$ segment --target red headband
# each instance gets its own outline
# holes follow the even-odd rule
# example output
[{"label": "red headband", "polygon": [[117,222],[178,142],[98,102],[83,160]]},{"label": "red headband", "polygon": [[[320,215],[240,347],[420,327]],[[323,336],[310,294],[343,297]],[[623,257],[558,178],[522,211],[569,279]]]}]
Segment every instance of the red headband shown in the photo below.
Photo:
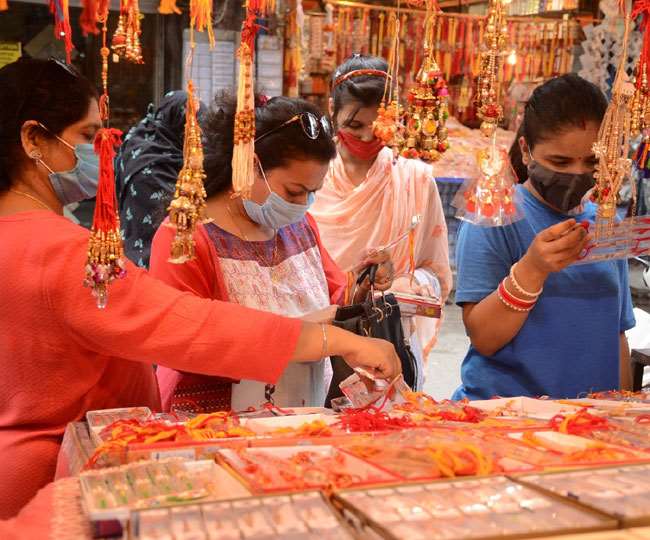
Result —
[{"label": "red headband", "polygon": [[337,87],[339,85],[345,81],[351,78],[362,76],[374,76],[391,79],[390,75],[384,71],[375,69],[357,69],[349,72],[339,77],[334,81],[333,88]]}]

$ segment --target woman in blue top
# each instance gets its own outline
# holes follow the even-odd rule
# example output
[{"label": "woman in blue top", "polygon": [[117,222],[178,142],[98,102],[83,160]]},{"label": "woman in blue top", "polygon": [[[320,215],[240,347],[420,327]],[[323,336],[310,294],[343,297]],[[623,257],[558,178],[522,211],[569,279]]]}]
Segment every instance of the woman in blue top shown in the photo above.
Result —
[{"label": "woman in blue top", "polygon": [[509,226],[488,228],[464,223],[459,232],[457,248],[458,279],[456,301],[463,309],[464,324],[472,343],[461,368],[462,384],[453,398],[486,399],[495,396],[550,396],[554,398],[575,397],[584,392],[612,389],[629,386],[629,351],[624,332],[635,325],[628,282],[628,262],[621,260],[572,266],[587,241],[587,234],[579,223],[595,218],[595,205],[588,203],[582,204],[584,197],[593,186],[596,160],[592,148],[607,106],[606,99],[597,87],[573,73],[550,80],[536,89],[526,106],[518,144],[527,176],[517,188],[522,201],[523,219]]}]

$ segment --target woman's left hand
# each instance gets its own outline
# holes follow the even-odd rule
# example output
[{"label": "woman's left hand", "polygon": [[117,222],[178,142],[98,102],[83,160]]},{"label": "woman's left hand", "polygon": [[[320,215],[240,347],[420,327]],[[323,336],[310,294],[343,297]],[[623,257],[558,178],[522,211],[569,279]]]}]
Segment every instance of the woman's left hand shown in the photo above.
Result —
[{"label": "woman's left hand", "polygon": [[[392,287],[394,276],[394,269],[393,264],[388,253],[383,251],[369,250],[364,256],[357,269],[361,270],[369,266],[375,265],[379,265],[376,274],[374,288],[379,291],[386,291]],[[370,286],[367,278],[360,286],[366,290],[368,290]]]}]

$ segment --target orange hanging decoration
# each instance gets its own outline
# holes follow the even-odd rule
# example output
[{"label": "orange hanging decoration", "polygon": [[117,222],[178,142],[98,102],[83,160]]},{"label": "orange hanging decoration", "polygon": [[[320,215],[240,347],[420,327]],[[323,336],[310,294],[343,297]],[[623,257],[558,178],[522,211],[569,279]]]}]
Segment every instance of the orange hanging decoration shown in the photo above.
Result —
[{"label": "orange hanging decoration", "polygon": [[82,33],[85,37],[89,35],[96,35],[100,32],[97,27],[98,15],[98,0],[83,0],[82,3],[83,8],[79,18],[79,23]]},{"label": "orange hanging decoration", "polygon": [[50,11],[54,16],[55,23],[54,27],[54,31],[56,39],[63,40],[65,45],[66,57],[66,61],[68,65],[71,61],[71,52],[74,47],[72,43],[72,33],[69,16],[69,5],[68,0],[50,0]]},{"label": "orange hanging decoration", "polygon": [[102,81],[103,93],[100,99],[100,114],[103,126],[98,132],[95,139],[95,151],[99,156],[99,170],[98,189],[88,250],[88,257],[85,269],[86,275],[84,285],[90,287],[100,309],[106,308],[108,299],[108,285],[116,279],[124,278],[126,273],[116,200],[114,174],[114,159],[117,147],[120,143],[121,131],[108,127],[109,108],[108,87],[108,52],[107,39],[108,0],[101,0],[96,11],[97,21],[102,24],[102,46],[100,52],[102,59]]},{"label": "orange hanging decoration", "polygon": [[641,15],[639,29],[643,33],[642,44],[642,48],[639,60],[635,70],[635,90],[630,107],[631,111],[631,130],[634,135],[641,133],[650,126],[650,29],[647,27],[650,22],[650,0],[636,0],[631,16],[632,21]]},{"label": "orange hanging decoration", "polygon": [[140,42],[141,28],[141,16],[138,4],[138,0],[121,0],[120,5],[120,13],[118,21],[118,25],[112,39],[111,47],[114,53],[114,61],[119,61],[120,58],[132,63],[139,64],[143,63],[142,51]]},{"label": "orange hanging decoration", "polygon": [[211,49],[215,44],[215,40],[212,23],[212,0],[190,0],[190,27],[202,32],[207,30],[209,42]]},{"label": "orange hanging decoration", "polygon": [[0,12],[5,11],[6,11],[9,9],[8,5],[7,0],[0,0]]},{"label": "orange hanging decoration", "polygon": [[161,0],[158,9],[158,13],[163,15],[176,14],[181,14],[181,9],[176,5],[178,0]]},{"label": "orange hanging decoration", "polygon": [[234,193],[244,198],[250,197],[250,191],[255,178],[254,159],[255,120],[253,70],[254,62],[255,38],[258,28],[255,22],[256,14],[248,8],[247,16],[242,26],[240,47],[238,53],[240,62],[237,98],[237,108],[234,131],[234,149],[232,163]]}]

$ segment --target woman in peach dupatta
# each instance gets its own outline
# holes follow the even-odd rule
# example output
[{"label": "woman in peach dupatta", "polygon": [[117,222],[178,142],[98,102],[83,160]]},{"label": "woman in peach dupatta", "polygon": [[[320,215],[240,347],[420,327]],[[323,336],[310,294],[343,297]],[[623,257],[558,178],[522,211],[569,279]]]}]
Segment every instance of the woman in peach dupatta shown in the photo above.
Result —
[{"label": "woman in peach dupatta", "polygon": [[[410,276],[409,241],[403,241],[390,250],[397,277],[391,290],[446,299],[452,287],[452,274],[449,266],[447,230],[440,198],[431,167],[420,161],[400,158],[394,163],[392,151],[374,137],[372,127],[384,91],[387,63],[381,58],[355,55],[338,68],[335,73],[330,106],[338,137],[338,155],[331,165],[324,184],[310,210],[319,227],[323,243],[338,265],[345,271],[352,269],[364,251],[386,245],[408,230],[413,216],[420,215],[423,219],[415,231],[414,256],[414,280]],[[404,317],[403,322],[405,334],[411,337],[411,346],[418,361],[418,389],[422,387],[426,358],[435,344],[439,320],[421,317]]]}]

